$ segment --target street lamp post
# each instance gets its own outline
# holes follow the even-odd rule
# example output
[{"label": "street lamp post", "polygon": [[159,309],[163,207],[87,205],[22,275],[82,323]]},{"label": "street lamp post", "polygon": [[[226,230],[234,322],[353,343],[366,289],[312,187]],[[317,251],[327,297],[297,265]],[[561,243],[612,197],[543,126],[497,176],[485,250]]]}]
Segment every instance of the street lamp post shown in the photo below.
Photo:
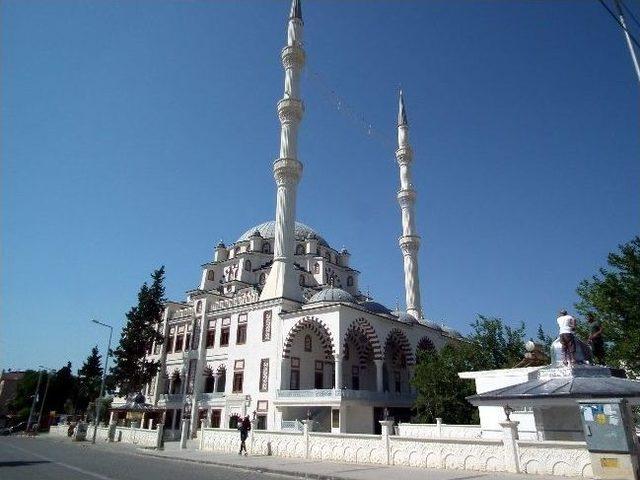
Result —
[{"label": "street lamp post", "polygon": [[100,408],[101,404],[100,400],[103,396],[105,383],[108,366],[108,362],[110,354],[110,349],[113,331],[113,327],[111,326],[93,319],[92,322],[110,329],[107,351],[105,360],[105,364],[102,377],[101,386],[99,396],[96,400],[95,410],[94,429],[92,437],[92,444],[95,444],[100,412]]},{"label": "street lamp post", "polygon": [[[50,369],[47,373],[47,380],[45,390],[38,417],[38,425],[40,426],[42,422],[42,416],[44,407],[46,400],[47,395],[51,377],[55,371],[56,370]],[[41,365],[38,367],[44,370],[47,368]]]},{"label": "street lamp post", "polygon": [[33,414],[38,397],[42,376],[42,369],[40,369],[39,373],[38,380],[35,392],[33,396],[33,399],[29,415],[26,427],[26,432],[30,431],[30,427]]}]

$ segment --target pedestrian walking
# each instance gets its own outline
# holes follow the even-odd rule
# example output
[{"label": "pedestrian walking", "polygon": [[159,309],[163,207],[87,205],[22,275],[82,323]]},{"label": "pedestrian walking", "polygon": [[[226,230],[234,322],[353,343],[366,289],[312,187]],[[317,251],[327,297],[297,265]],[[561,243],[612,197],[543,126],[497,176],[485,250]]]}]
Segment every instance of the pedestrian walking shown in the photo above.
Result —
[{"label": "pedestrian walking", "polygon": [[245,456],[249,455],[248,454],[245,442],[248,436],[248,433],[251,429],[251,423],[248,416],[245,417],[240,423],[239,427],[241,444],[240,443],[240,448],[239,455],[242,455],[243,451]]}]

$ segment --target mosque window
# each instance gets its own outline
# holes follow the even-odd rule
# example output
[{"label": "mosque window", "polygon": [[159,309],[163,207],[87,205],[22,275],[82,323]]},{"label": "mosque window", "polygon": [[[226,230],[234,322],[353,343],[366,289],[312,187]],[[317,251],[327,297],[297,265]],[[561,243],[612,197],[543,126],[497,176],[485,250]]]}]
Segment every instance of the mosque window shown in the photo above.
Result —
[{"label": "mosque window", "polygon": [[304,275],[300,275],[299,280],[299,285],[301,286],[305,286],[305,279]]},{"label": "mosque window", "polygon": [[262,252],[265,253],[270,253],[271,247],[269,242],[265,242],[262,247]]},{"label": "mosque window", "polygon": [[243,389],[244,365],[244,360],[236,360],[234,363],[233,387],[232,392],[235,393],[241,393]]},{"label": "mosque window", "polygon": [[221,347],[225,347],[229,345],[230,327],[230,318],[226,318],[222,320],[222,325],[220,339],[220,345]]},{"label": "mosque window", "polygon": [[192,331],[191,325],[188,325],[187,328],[185,339],[185,350],[189,350],[191,349]]},{"label": "mosque window", "polygon": [[241,251],[240,247],[235,247],[234,250],[234,255],[237,256],[240,252]]},{"label": "mosque window", "polygon": [[354,280],[352,276],[348,276],[347,279],[347,286],[353,286],[354,284]]},{"label": "mosque window", "polygon": [[290,390],[299,390],[300,386],[300,359],[296,357],[291,357],[290,385]]},{"label": "mosque window", "polygon": [[271,341],[271,329],[272,311],[268,310],[263,313],[263,324],[262,337],[262,341]]},{"label": "mosque window", "polygon": [[216,280],[215,279],[215,274],[214,270],[208,270],[207,275],[207,280],[212,281]]},{"label": "mosque window", "polygon": [[183,350],[184,334],[185,326],[183,325],[178,327],[176,338],[174,351],[176,352],[180,352]]},{"label": "mosque window", "polygon": [[305,253],[304,246],[301,244],[297,244],[296,249],[296,255],[302,255]]},{"label": "mosque window", "polygon": [[244,269],[247,271],[251,271],[252,267],[251,262],[250,260],[246,260],[244,263]]},{"label": "mosque window", "polygon": [[319,274],[320,272],[320,265],[317,263],[315,263],[314,266],[314,274]]},{"label": "mosque window", "polygon": [[167,348],[167,353],[173,353],[174,349],[175,329],[175,327],[171,327],[169,333]]},{"label": "mosque window", "polygon": [[215,330],[216,324],[215,320],[209,320],[208,322],[208,326],[206,338],[206,348],[211,348],[214,346],[215,340]]},{"label": "mosque window", "polygon": [[200,313],[202,310],[202,301],[199,300],[196,304],[196,313]]},{"label": "mosque window", "polygon": [[319,256],[321,255],[321,251],[319,247],[317,248],[316,249],[316,255]]},{"label": "mosque window", "polygon": [[238,316],[238,322],[236,340],[236,344],[246,344],[247,328],[247,314],[243,313]]},{"label": "mosque window", "polygon": [[265,273],[261,273],[259,277],[259,284],[264,285],[266,282],[266,275]]},{"label": "mosque window", "polygon": [[352,389],[355,390],[359,390],[360,384],[360,370],[358,366],[354,365],[353,367],[352,365]]},{"label": "mosque window", "polygon": [[324,255],[325,259],[329,262],[331,262],[331,253],[329,251],[325,251]]},{"label": "mosque window", "polygon": [[311,352],[312,350],[312,339],[310,335],[305,335],[304,340],[304,351],[307,352]]}]

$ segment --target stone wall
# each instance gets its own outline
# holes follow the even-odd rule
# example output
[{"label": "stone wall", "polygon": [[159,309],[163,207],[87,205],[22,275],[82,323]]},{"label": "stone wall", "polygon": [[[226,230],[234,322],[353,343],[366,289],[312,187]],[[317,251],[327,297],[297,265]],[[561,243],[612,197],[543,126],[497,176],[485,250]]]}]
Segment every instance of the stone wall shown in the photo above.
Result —
[{"label": "stone wall", "polygon": [[114,441],[117,442],[130,443],[141,447],[160,448],[162,444],[163,429],[161,424],[157,429],[148,429],[125,427],[117,426],[115,429]]},{"label": "stone wall", "polygon": [[587,450],[585,442],[553,441],[544,441],[534,442],[517,440],[520,468],[523,473],[532,473],[568,476],[580,476],[593,477],[590,455]]},{"label": "stone wall", "polygon": [[[302,432],[284,431],[252,430],[246,443],[250,453],[255,454],[361,464],[375,464],[478,471],[515,472],[549,474],[563,476],[588,477],[592,475],[590,457],[584,442],[551,442],[525,441],[514,439],[506,432],[503,439],[468,438],[454,438],[453,435],[470,435],[469,431],[475,431],[474,426],[450,426],[456,428],[444,429],[445,436],[439,437],[432,436],[435,430],[431,425],[422,430],[429,438],[415,436],[389,435],[389,428],[383,427],[383,435],[318,433],[310,432],[306,424]],[[238,430],[203,428],[200,437],[200,450],[237,453],[241,444]],[[412,429],[400,426],[400,431],[405,432]]]},{"label": "stone wall", "polygon": [[69,425],[63,424],[59,424],[61,425],[54,425],[50,426],[49,433],[49,434],[53,436],[68,437],[68,431]]},{"label": "stone wall", "polygon": [[[102,427],[98,426],[96,434],[96,441],[101,441],[106,442],[110,440],[109,435],[109,427]],[[87,435],[86,439],[90,441],[92,440],[95,426],[91,425],[88,425],[87,430]]]}]

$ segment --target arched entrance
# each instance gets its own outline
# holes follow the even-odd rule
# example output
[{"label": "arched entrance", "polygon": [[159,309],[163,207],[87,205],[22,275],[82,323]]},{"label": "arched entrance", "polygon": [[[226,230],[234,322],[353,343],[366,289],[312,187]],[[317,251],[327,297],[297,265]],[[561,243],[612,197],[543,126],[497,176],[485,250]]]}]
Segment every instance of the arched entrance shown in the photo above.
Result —
[{"label": "arched entrance", "polygon": [[385,342],[384,351],[383,390],[398,393],[406,393],[410,392],[410,382],[409,367],[415,363],[414,358],[410,344],[405,334],[399,329],[393,329],[388,335]]}]

